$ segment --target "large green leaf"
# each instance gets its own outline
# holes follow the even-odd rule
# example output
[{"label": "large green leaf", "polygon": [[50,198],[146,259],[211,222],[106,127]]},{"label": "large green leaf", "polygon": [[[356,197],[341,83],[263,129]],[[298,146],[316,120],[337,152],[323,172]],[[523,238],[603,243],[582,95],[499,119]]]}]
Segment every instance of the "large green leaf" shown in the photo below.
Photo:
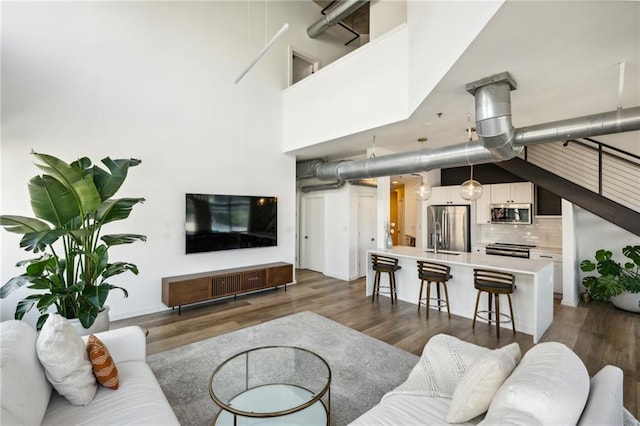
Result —
[{"label": "large green leaf", "polygon": [[49,155],[32,152],[32,154],[42,161],[45,164],[36,164],[36,166],[56,179],[64,186],[69,189],[75,199],[76,205],[80,207],[82,211],[85,215],[96,211],[102,201],[94,183],[91,175],[84,173],[79,167],[73,167],[65,162],[55,157]]},{"label": "large green leaf", "polygon": [[15,319],[21,320],[26,313],[30,311],[39,299],[40,295],[31,295],[18,302],[15,312]]},{"label": "large green leaf", "polygon": [[52,228],[46,223],[38,219],[21,216],[9,215],[2,215],[0,218],[0,226],[3,226],[7,231],[15,233],[24,234],[34,232],[45,231]]},{"label": "large green leaf", "polygon": [[5,298],[14,291],[19,288],[31,283],[36,277],[31,277],[25,274],[12,278],[0,288],[0,298]]},{"label": "large green leaf", "polygon": [[586,259],[587,260],[583,260],[580,264],[580,267],[583,272],[590,272],[595,270],[597,265],[590,260]]},{"label": "large green leaf", "polygon": [[97,166],[94,166],[93,171],[93,179],[96,187],[103,201],[109,199],[116,193],[123,183],[126,178],[127,174],[129,168],[140,164],[142,160],[134,159],[121,159],[113,160],[107,156],[102,161],[105,166],[109,169],[110,173]]},{"label": "large green leaf", "polygon": [[52,229],[52,230],[28,233],[24,235],[20,242],[20,247],[28,251],[33,251],[34,253],[43,252],[46,248],[48,246],[52,244],[60,237],[69,232],[64,229]]},{"label": "large green leaf", "polygon": [[88,328],[92,326],[95,321],[99,312],[99,308],[91,306],[89,307],[81,307],[78,311],[78,318],[83,327]]},{"label": "large green leaf", "polygon": [[147,237],[143,235],[133,234],[114,234],[110,235],[105,235],[100,238],[109,246],[124,244],[128,244],[132,243],[136,241],[146,241]]},{"label": "large green leaf", "polygon": [[53,224],[58,227],[64,226],[74,218],[80,216],[80,210],[73,193],[67,187],[51,176],[46,175],[42,176],[36,176],[29,181],[28,187],[30,195],[32,208],[36,216]]},{"label": "large green leaf", "polygon": [[640,245],[632,246],[630,245],[623,247],[622,251],[625,256],[632,260],[636,266],[640,267]]},{"label": "large green leaf", "polygon": [[136,204],[144,202],[145,198],[123,198],[119,199],[108,200],[102,203],[96,215],[96,221],[101,224],[105,224],[114,221],[125,219],[129,216],[133,206]]},{"label": "large green leaf", "polygon": [[116,262],[116,263],[108,265],[106,269],[103,273],[103,278],[106,279],[113,276],[121,274],[127,271],[129,271],[137,275],[139,271],[136,265],[130,263],[122,262]]},{"label": "large green leaf", "polygon": [[620,272],[621,268],[620,264],[608,258],[598,262],[597,266],[597,270],[601,275],[606,276],[608,275],[613,276],[618,276]]},{"label": "large green leaf", "polygon": [[118,289],[122,291],[125,298],[129,297],[128,296],[128,294],[127,290],[121,287],[113,285],[109,285],[109,286],[111,290],[116,289]]},{"label": "large green leaf", "polygon": [[38,277],[42,276],[45,271],[55,271],[57,266],[55,258],[48,254],[46,254],[36,259],[31,259],[28,263],[26,270],[27,275],[34,277]]},{"label": "large green leaf", "polygon": [[91,305],[97,308],[102,308],[102,307],[106,301],[110,289],[110,285],[106,284],[102,284],[100,285],[88,285],[83,289],[82,295],[89,301]]}]

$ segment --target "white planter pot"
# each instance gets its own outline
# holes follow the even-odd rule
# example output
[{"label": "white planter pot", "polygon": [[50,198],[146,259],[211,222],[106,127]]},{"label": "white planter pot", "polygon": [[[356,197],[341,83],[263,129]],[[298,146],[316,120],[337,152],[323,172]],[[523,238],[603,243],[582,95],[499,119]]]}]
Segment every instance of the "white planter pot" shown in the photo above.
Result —
[{"label": "white planter pot", "polygon": [[109,330],[110,321],[109,316],[109,307],[105,305],[99,313],[93,325],[89,329],[84,328],[78,319],[69,319],[68,322],[75,328],[79,335],[83,336]]},{"label": "white planter pot", "polygon": [[640,305],[639,307],[640,299],[640,293],[631,293],[627,291],[617,296],[612,297],[611,301],[617,308],[632,312],[640,313]]}]

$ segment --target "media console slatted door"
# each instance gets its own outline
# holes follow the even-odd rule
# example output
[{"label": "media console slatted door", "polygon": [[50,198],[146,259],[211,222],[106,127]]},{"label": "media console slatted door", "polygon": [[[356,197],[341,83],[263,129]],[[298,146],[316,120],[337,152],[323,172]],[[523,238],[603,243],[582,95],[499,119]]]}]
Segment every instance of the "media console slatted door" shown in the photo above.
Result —
[{"label": "media console slatted door", "polygon": [[180,313],[183,305],[221,298],[283,285],[285,286],[293,281],[293,268],[292,264],[282,262],[274,263],[200,273],[162,278],[162,302],[169,307],[178,307]]}]

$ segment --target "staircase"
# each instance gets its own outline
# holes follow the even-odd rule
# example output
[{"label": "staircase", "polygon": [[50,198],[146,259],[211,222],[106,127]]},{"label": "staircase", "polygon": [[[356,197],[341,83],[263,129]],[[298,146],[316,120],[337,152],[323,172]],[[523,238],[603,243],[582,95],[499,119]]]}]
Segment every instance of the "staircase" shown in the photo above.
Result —
[{"label": "staircase", "polygon": [[619,149],[589,138],[534,145],[526,148],[524,159],[516,158],[496,165],[555,194],[628,231],[640,236],[640,156]]}]

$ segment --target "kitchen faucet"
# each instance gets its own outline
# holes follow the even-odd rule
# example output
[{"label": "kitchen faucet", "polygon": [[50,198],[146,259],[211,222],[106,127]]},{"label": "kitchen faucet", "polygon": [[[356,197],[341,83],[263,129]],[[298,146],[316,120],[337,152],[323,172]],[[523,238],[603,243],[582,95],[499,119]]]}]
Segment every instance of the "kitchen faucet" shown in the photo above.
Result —
[{"label": "kitchen faucet", "polygon": [[439,242],[440,244],[442,240],[442,236],[441,225],[439,221],[435,221],[434,226],[433,241],[434,249],[434,253],[438,253],[438,248]]}]

